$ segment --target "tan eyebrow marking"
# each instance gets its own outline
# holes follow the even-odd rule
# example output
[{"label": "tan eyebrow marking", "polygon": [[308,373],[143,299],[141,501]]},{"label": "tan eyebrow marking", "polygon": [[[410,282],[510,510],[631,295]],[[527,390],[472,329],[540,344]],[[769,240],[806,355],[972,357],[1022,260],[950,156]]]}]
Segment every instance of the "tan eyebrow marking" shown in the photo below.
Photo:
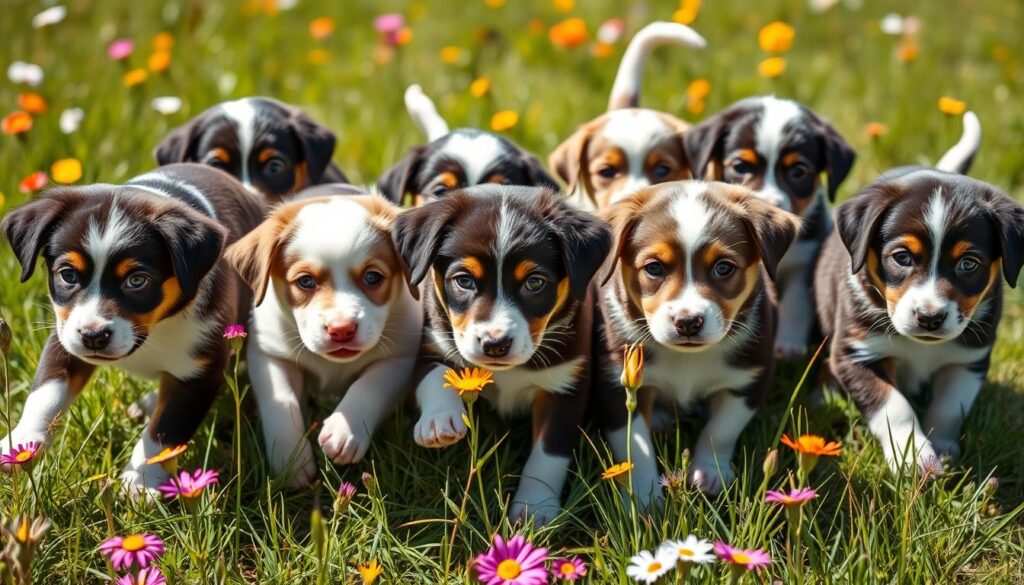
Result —
[{"label": "tan eyebrow marking", "polygon": [[212,156],[217,159],[224,163],[230,162],[230,154],[225,149],[220,147],[215,147],[211,152]]},{"label": "tan eyebrow marking", "polygon": [[258,160],[261,164],[265,162],[271,158],[278,155],[279,153],[276,149],[270,148],[266,148],[261,151],[258,156]]},{"label": "tan eyebrow marking", "polygon": [[801,158],[799,154],[795,153],[789,153],[783,157],[782,161],[784,165],[788,166],[800,162]]},{"label": "tan eyebrow marking", "polygon": [[484,275],[484,269],[482,264],[478,258],[471,256],[461,259],[460,263],[471,275],[478,279],[482,279]]},{"label": "tan eyebrow marking", "polygon": [[757,164],[759,160],[757,153],[752,149],[746,148],[738,151],[737,157],[746,162],[750,164]]},{"label": "tan eyebrow marking", "polygon": [[524,280],[529,272],[538,267],[534,262],[528,260],[524,260],[516,266],[514,271],[514,275],[517,280]]},{"label": "tan eyebrow marking", "polygon": [[910,252],[916,255],[921,254],[924,248],[924,247],[921,241],[918,237],[912,235],[908,235],[903,237],[900,241]]},{"label": "tan eyebrow marking", "polygon": [[952,255],[954,258],[958,258],[962,256],[972,249],[972,244],[965,240],[959,240],[954,246],[952,250]]}]

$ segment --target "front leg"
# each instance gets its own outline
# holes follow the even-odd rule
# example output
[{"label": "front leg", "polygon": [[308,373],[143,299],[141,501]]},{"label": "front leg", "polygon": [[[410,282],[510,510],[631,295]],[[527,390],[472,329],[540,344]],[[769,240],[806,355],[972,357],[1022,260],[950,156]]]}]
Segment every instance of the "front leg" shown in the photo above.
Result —
[{"label": "front leg", "polygon": [[[693,460],[687,475],[689,483],[710,495],[718,495],[734,478],[731,463],[736,444],[742,432],[755,413],[749,402],[748,396],[757,389],[749,388],[741,395],[729,390],[719,391],[710,398],[711,416],[701,433],[693,452]],[[764,384],[765,380],[758,380],[753,385]]]},{"label": "front leg", "polygon": [[779,281],[780,299],[778,309],[778,327],[775,338],[774,349],[775,356],[780,359],[793,359],[806,354],[807,344],[814,322],[814,303],[811,289],[812,277],[812,268],[820,248],[820,242],[816,240],[804,240],[796,243],[788,250],[779,267]]},{"label": "front leg", "polygon": [[933,380],[933,398],[924,418],[924,429],[937,453],[956,459],[960,456],[959,437],[964,418],[971,408],[983,384],[989,363],[989,359],[987,355],[983,360],[970,366],[958,365],[950,365],[938,371]]},{"label": "front leg", "polygon": [[78,395],[88,380],[95,368],[68,353],[60,343],[56,335],[52,333],[45,346],[30,391],[17,424],[0,442],[0,453],[8,455],[17,445],[38,442],[47,446],[53,432],[55,423]]},{"label": "front leg", "polygon": [[352,464],[362,460],[369,446],[372,435],[382,420],[394,411],[404,397],[415,362],[415,358],[391,358],[378,361],[366,368],[358,379],[352,384],[335,410],[324,422],[318,441],[326,456],[338,464]]},{"label": "front leg", "polygon": [[416,397],[421,410],[421,416],[415,426],[414,433],[415,442],[421,446],[435,448],[448,446],[457,442],[465,436],[467,429],[463,420],[465,410],[462,400],[454,390],[444,387],[444,372],[446,368],[442,363],[430,367],[417,386]]}]

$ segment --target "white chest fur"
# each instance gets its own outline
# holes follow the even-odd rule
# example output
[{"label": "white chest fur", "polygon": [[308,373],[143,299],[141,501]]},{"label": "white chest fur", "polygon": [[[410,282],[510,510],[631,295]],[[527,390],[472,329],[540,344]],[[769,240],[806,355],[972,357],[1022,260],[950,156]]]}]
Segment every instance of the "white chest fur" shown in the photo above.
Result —
[{"label": "white chest fur", "polygon": [[854,343],[857,361],[865,362],[888,358],[894,358],[896,382],[900,390],[906,393],[916,393],[924,383],[929,382],[937,371],[946,366],[953,365],[968,365],[981,359],[990,351],[991,347],[969,348],[952,341],[938,344],[925,344],[913,341],[897,334],[887,336],[875,335]]},{"label": "white chest fur", "polygon": [[545,369],[535,370],[519,367],[494,373],[495,384],[486,387],[483,396],[493,403],[501,415],[508,416],[524,412],[529,408],[537,391],[545,391],[555,394],[564,394],[570,392],[577,378],[577,372],[584,359],[583,357]]},{"label": "white chest fur", "polygon": [[134,374],[149,378],[156,378],[165,372],[180,380],[188,380],[202,371],[203,364],[195,352],[196,348],[209,337],[222,334],[223,325],[214,320],[193,318],[191,308],[174,316],[159,322],[153,326],[144,344],[136,351],[127,357],[118,361],[116,365]]},{"label": "white chest fur", "polygon": [[759,368],[740,368],[729,364],[730,354],[736,350],[734,344],[727,341],[701,352],[679,352],[653,343],[645,347],[649,357],[644,376],[644,384],[656,389],[658,396],[664,399],[672,399],[677,403],[683,405],[705,398],[720,390],[739,390],[750,384],[759,373]]}]

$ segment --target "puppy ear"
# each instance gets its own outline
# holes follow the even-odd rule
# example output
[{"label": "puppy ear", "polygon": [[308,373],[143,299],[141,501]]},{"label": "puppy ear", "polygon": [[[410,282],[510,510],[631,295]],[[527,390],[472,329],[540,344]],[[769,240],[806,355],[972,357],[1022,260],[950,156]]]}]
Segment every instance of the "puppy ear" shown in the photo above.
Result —
[{"label": "puppy ear", "polygon": [[22,267],[20,282],[26,282],[34,272],[38,257],[62,219],[68,215],[84,198],[77,189],[66,189],[49,190],[36,199],[24,204],[10,212],[0,224],[0,229],[5,235]]},{"label": "puppy ear", "polygon": [[197,137],[194,132],[205,116],[201,115],[178,127],[171,130],[168,134],[153,150],[153,156],[157,163],[161,166],[179,162],[197,161],[196,145]]},{"label": "puppy ear", "polygon": [[757,198],[752,192],[745,188],[730,185],[728,197],[743,209],[742,218],[747,225],[760,254],[761,260],[770,278],[775,281],[778,265],[784,255],[798,235],[801,224],[799,217],[776,206]]},{"label": "puppy ear", "polygon": [[351,197],[365,207],[371,216],[371,224],[387,232],[395,258],[402,269],[403,277],[410,292],[414,299],[419,300],[420,294],[418,286],[412,282],[410,272],[399,252],[392,236],[395,228],[395,220],[400,213],[402,209],[384,198],[377,195],[356,195]]},{"label": "puppy ear", "polygon": [[534,186],[545,187],[557,192],[561,189],[554,178],[549,175],[537,158],[524,150],[520,155],[520,164],[525,169],[527,176],[530,181],[530,185]]},{"label": "puppy ear", "polygon": [[639,218],[640,209],[637,205],[633,195],[613,204],[601,212],[601,216],[611,228],[613,242],[610,253],[603,264],[598,277],[599,285],[603,287],[613,276],[617,265],[621,258],[625,246],[628,241]]},{"label": "puppy ear", "polygon": [[399,214],[395,219],[392,231],[393,242],[404,265],[410,285],[417,286],[425,279],[438,252],[444,235],[449,225],[465,206],[464,202],[467,197],[464,192],[458,191],[420,207],[408,209]]},{"label": "puppy ear", "polygon": [[548,162],[549,167],[567,184],[567,191],[571,192],[576,188],[581,172],[585,170],[587,165],[585,160],[586,154],[594,128],[590,125],[584,125],[579,128],[567,139],[563,142],[549,155]]},{"label": "puppy ear", "polygon": [[570,290],[574,297],[580,300],[585,299],[590,282],[604,263],[612,246],[612,233],[604,222],[592,214],[574,208],[555,191],[545,191],[541,197],[545,199],[537,203],[548,208],[548,213],[545,213],[559,237],[563,260],[569,280]]},{"label": "puppy ear", "polygon": [[308,170],[310,184],[318,184],[331,162],[337,139],[332,131],[314,121],[301,110],[293,109],[291,120],[291,127],[296,139],[301,146]]},{"label": "puppy ear", "polygon": [[829,201],[835,201],[836,194],[839,187],[848,175],[856,159],[856,152],[831,124],[815,116],[818,124],[818,134],[822,149],[825,154],[825,170],[828,177],[828,188],[827,193]]},{"label": "puppy ear", "polygon": [[302,206],[298,201],[277,206],[264,221],[251,231],[227,248],[224,255],[226,260],[254,292],[254,306],[259,306],[264,300],[269,283],[271,268],[276,261],[280,245],[291,222]]},{"label": "puppy ear", "polygon": [[401,204],[413,178],[419,172],[426,149],[425,145],[411,148],[403,159],[388,169],[378,180],[378,189],[390,200],[396,203]]},{"label": "puppy ear", "polygon": [[850,255],[852,273],[858,273],[866,261],[867,254],[878,225],[888,207],[888,201],[901,195],[896,187],[889,183],[877,183],[867,187],[851,199],[839,205],[835,211],[835,219],[836,229]]},{"label": "puppy ear", "polygon": [[214,267],[221,256],[227,235],[226,229],[215,221],[191,209],[175,206],[153,217],[153,226],[163,238],[170,256],[172,268],[180,286],[183,300],[190,300],[195,296],[203,279]]},{"label": "puppy ear", "polygon": [[715,163],[716,167],[721,168],[724,155],[724,142],[729,126],[737,114],[731,109],[716,115],[698,125],[687,130],[682,135],[682,141],[684,153],[691,166],[691,170],[693,178],[716,178],[708,173],[708,164]]},{"label": "puppy ear", "polygon": [[1002,255],[1002,265],[1004,277],[1011,288],[1015,288],[1021,271],[1024,266],[1024,207],[1009,198],[998,190],[992,189],[989,196],[991,204],[989,213],[998,228],[999,241]]}]

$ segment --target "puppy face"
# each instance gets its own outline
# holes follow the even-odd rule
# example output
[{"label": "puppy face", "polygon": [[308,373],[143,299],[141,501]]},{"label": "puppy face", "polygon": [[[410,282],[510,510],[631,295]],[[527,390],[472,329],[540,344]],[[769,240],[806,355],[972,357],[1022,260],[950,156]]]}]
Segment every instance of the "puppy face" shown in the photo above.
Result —
[{"label": "puppy face", "polygon": [[335,144],[334,134],[314,122],[299,110],[267,98],[253,97],[222,103],[207,110],[183,126],[172,131],[155,149],[154,156],[160,165],[178,162],[198,162],[222,169],[236,177],[249,189],[275,201],[309,185],[318,183],[330,163]]},{"label": "puppy face", "polygon": [[1024,256],[1024,209],[985,183],[961,176],[926,170],[914,172],[895,179],[880,181],[837,209],[837,230],[851,254],[854,273],[864,269],[870,285],[883,297],[887,313],[897,333],[923,343],[936,343],[956,338],[965,330],[988,291],[1000,281],[1000,270],[1011,285],[1015,284]]},{"label": "puppy face", "polygon": [[658,342],[677,351],[701,351],[723,340],[735,327],[742,309],[758,287],[762,263],[771,275],[795,236],[799,221],[796,217],[756,199],[749,190],[720,183],[685,181],[647,188],[613,205],[605,212],[616,233],[616,249],[611,268],[618,262],[622,285],[631,303],[640,309],[651,335]]},{"label": "puppy face", "polygon": [[391,200],[400,201],[406,193],[411,193],[417,205],[437,199],[452,191],[475,185],[489,183],[529,186],[541,186],[557,189],[555,182],[543,169],[537,159],[503,137],[483,131],[458,128],[425,146],[414,148],[405,159],[388,170],[379,181],[379,187]]},{"label": "puppy face", "polygon": [[362,195],[319,197],[287,203],[275,209],[264,223],[228,249],[226,257],[255,291],[257,305],[262,302],[268,285],[272,285],[282,309],[290,312],[302,343],[310,351],[330,361],[343,362],[352,361],[381,342],[387,335],[386,327],[394,300],[406,284],[401,264],[391,240],[390,228],[398,209],[379,197]]},{"label": "puppy face", "polygon": [[209,218],[180,204],[127,187],[97,185],[89,187],[53,190],[9,214],[2,226],[23,267],[22,282],[31,277],[38,254],[45,258],[50,296],[56,317],[58,339],[68,352],[95,365],[123,359],[143,346],[153,326],[188,306],[220,255],[225,237],[224,229]]},{"label": "puppy face", "polygon": [[432,272],[432,283],[438,304],[450,323],[450,330],[439,335],[467,361],[486,368],[500,370],[522,365],[561,327],[569,326],[577,303],[586,296],[587,286],[610,248],[610,234],[596,218],[570,208],[555,192],[546,189],[486,185],[457,191],[433,203],[403,213],[396,222],[395,235],[398,248],[409,268],[413,283],[423,281]]},{"label": "puppy face", "polygon": [[550,165],[569,185],[569,191],[582,189],[595,208],[603,208],[646,186],[690,178],[690,169],[683,146],[681,135],[689,126],[672,116],[653,110],[637,108],[627,108],[612,111],[583,126],[553,152],[549,161]]},{"label": "puppy face", "polygon": [[800,215],[808,208],[821,187],[820,177],[823,172],[828,176],[828,199],[834,200],[837,188],[847,175],[855,159],[855,153],[834,128],[805,107],[795,102],[768,97],[746,99],[692,129],[685,137],[685,147],[696,175],[747,187],[767,202]]}]

